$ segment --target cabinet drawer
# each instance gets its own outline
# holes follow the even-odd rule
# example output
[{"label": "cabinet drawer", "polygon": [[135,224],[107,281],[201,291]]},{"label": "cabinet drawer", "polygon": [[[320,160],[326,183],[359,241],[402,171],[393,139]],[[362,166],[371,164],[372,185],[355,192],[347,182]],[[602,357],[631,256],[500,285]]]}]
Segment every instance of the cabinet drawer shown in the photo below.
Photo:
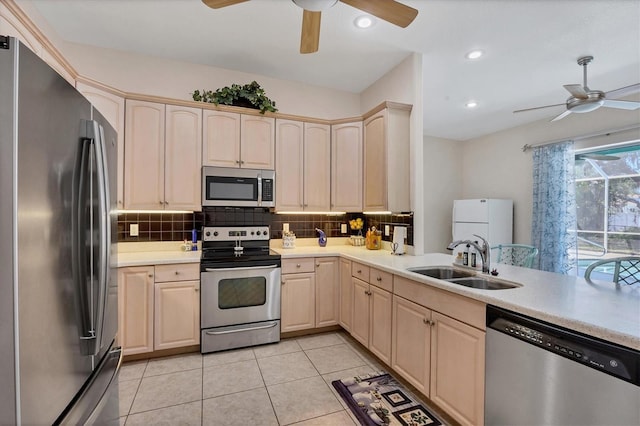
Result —
[{"label": "cabinet drawer", "polygon": [[315,272],[315,265],[314,258],[296,258],[294,259],[282,259],[282,269],[281,273],[283,274],[300,273]]},{"label": "cabinet drawer", "polygon": [[188,263],[186,264],[164,264],[155,266],[155,282],[187,281],[188,280],[200,280],[200,263]]},{"label": "cabinet drawer", "polygon": [[368,283],[369,282],[370,272],[370,267],[356,262],[352,262],[352,276],[360,279]]},{"label": "cabinet drawer", "polygon": [[369,283],[376,286],[388,291],[391,292],[393,291],[393,274],[374,268],[370,268]]}]

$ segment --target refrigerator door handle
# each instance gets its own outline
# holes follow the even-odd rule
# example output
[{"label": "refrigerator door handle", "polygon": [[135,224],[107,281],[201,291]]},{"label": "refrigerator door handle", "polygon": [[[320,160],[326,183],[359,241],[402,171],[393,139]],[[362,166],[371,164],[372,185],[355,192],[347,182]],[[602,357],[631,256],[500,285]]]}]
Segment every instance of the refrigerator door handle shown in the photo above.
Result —
[{"label": "refrigerator door handle", "polygon": [[104,132],[102,128],[96,121],[92,121],[93,133],[94,137],[93,144],[95,148],[98,190],[98,227],[99,231],[98,288],[96,320],[96,342],[94,355],[98,353],[104,327],[104,323],[106,312],[108,286],[110,281],[110,238],[111,234],[110,211],[110,197],[108,173],[106,149],[105,144]]},{"label": "refrigerator door handle", "polygon": [[[76,302],[79,321],[79,327],[80,350],[83,355],[91,355],[95,353],[96,340],[95,325],[92,306],[93,292],[93,284],[87,270],[89,255],[87,251],[86,230],[88,226],[87,213],[88,198],[90,191],[87,187],[90,185],[91,140],[87,138],[82,138],[74,171],[74,184],[75,192],[73,196],[72,209],[72,254],[73,260],[72,267],[76,292]],[[86,284],[89,279],[89,285]]]}]

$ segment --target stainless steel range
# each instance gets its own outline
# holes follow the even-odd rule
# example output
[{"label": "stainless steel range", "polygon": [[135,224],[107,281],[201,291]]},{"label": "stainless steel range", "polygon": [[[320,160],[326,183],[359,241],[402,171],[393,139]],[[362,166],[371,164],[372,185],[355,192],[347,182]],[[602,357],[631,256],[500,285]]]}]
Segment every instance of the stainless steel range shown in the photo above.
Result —
[{"label": "stainless steel range", "polygon": [[281,256],[269,249],[269,226],[244,226],[210,227],[204,226],[203,231],[201,266],[201,352],[205,353],[280,341],[280,310]]}]

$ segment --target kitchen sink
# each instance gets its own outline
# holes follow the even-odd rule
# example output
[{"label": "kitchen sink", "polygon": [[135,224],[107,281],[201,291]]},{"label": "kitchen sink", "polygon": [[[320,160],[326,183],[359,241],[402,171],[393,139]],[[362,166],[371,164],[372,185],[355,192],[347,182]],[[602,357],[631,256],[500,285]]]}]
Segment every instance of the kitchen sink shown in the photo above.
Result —
[{"label": "kitchen sink", "polygon": [[408,268],[408,272],[409,271],[430,277],[438,279],[447,280],[458,278],[463,278],[472,277],[476,274],[472,272],[461,271],[457,269],[450,267],[416,267],[414,268]]},{"label": "kitchen sink", "polygon": [[516,288],[522,286],[519,284],[477,276],[472,277],[460,278],[446,280],[450,282],[472,288],[488,290],[495,290]]},{"label": "kitchen sink", "polygon": [[486,276],[477,275],[476,273],[462,270],[446,266],[436,266],[434,267],[415,267],[406,269],[409,271],[433,278],[447,281],[456,284],[476,289],[491,290],[497,290],[521,287],[521,285],[516,283],[500,280]]}]

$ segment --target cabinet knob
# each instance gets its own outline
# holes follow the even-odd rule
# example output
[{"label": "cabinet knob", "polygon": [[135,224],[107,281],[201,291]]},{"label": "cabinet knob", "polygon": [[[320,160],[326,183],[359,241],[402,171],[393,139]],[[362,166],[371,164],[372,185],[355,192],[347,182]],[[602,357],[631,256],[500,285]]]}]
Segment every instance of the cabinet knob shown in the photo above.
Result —
[{"label": "cabinet knob", "polygon": [[164,201],[164,204],[166,205],[170,204],[166,201]]},{"label": "cabinet knob", "polygon": [[281,284],[283,285],[287,283],[286,282],[283,278],[283,280],[281,280]]},{"label": "cabinet knob", "polygon": [[195,288],[194,290],[195,292],[199,292],[199,288]]},{"label": "cabinet knob", "polygon": [[236,164],[240,164],[240,161],[238,160],[235,161]]},{"label": "cabinet knob", "polygon": [[159,201],[159,205],[163,206],[161,205],[163,205],[163,201]]},{"label": "cabinet knob", "polygon": [[357,273],[360,274],[362,273],[362,270],[357,270]]},{"label": "cabinet knob", "polygon": [[297,263],[299,264],[296,264],[296,267],[299,268],[301,267],[301,264]]},{"label": "cabinet knob", "polygon": [[320,267],[320,264],[318,263],[316,263],[316,267]]},{"label": "cabinet knob", "polygon": [[149,274],[148,276],[149,278],[153,278],[153,274]]},{"label": "cabinet knob", "polygon": [[382,280],[383,279],[379,276],[376,278],[378,282],[381,282]]},{"label": "cabinet knob", "polygon": [[175,271],[175,275],[179,275],[181,273],[179,271]]},{"label": "cabinet knob", "polygon": [[242,161],[241,159],[240,164],[245,164],[245,161]]}]

